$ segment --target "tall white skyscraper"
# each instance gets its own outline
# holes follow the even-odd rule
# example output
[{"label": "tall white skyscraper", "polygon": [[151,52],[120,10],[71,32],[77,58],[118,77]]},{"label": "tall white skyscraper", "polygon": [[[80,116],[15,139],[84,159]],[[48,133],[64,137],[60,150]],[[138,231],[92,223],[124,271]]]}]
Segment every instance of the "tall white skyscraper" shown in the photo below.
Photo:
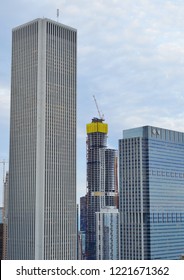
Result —
[{"label": "tall white skyscraper", "polygon": [[76,215],[76,70],[77,30],[45,18],[35,20],[13,29],[12,46],[11,106],[10,135],[9,195],[8,230],[8,259],[76,259],[77,238]]}]

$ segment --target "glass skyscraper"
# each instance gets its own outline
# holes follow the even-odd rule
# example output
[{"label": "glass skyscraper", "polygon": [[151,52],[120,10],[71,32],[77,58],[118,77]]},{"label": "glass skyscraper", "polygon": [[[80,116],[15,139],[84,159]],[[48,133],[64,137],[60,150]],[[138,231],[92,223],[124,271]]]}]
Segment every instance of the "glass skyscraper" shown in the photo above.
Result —
[{"label": "glass skyscraper", "polygon": [[8,229],[8,246],[7,259],[76,259],[77,250],[76,195],[76,65],[77,30],[51,20],[44,18],[32,21],[13,29],[12,40],[12,64],[11,89],[10,148]]},{"label": "glass skyscraper", "polygon": [[118,209],[114,206],[107,206],[105,207],[100,209],[100,212],[96,212],[96,255],[98,260],[118,260],[120,259],[119,238],[119,224],[120,226],[119,219],[119,213]]},{"label": "glass skyscraper", "polygon": [[184,252],[184,133],[150,126],[147,126],[138,128],[125,130],[123,133],[123,138],[119,142],[120,194],[121,252],[121,259],[169,259],[173,260],[180,259]]}]

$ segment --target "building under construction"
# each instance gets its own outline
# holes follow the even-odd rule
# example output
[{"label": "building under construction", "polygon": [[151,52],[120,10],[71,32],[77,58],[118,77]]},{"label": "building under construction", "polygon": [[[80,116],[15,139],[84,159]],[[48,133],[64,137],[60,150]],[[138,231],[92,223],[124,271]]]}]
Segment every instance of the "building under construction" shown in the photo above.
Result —
[{"label": "building under construction", "polygon": [[93,118],[91,123],[87,125],[87,197],[86,201],[87,205],[87,216],[86,239],[86,259],[91,260],[97,259],[96,258],[96,212],[98,212],[103,208],[107,206],[114,206],[118,207],[118,202],[117,173],[117,151],[112,149],[107,149],[107,141],[108,125],[105,123],[103,118]]}]

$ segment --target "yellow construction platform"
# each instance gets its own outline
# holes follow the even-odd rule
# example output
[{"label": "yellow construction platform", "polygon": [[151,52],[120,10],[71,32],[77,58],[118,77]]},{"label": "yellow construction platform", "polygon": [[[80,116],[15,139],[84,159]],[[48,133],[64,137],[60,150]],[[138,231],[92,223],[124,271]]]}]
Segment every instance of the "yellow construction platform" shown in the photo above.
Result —
[{"label": "yellow construction platform", "polygon": [[104,123],[96,122],[92,122],[94,123],[87,124],[86,127],[87,134],[92,133],[99,132],[107,134],[108,132],[108,124]]}]

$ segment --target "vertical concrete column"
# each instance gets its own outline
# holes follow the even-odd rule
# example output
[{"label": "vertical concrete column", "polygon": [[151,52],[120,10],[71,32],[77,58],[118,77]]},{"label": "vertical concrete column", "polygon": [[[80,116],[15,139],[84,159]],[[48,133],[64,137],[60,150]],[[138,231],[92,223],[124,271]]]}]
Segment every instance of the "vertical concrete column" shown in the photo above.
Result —
[{"label": "vertical concrete column", "polygon": [[38,27],[38,66],[37,89],[37,140],[36,163],[36,195],[35,228],[35,259],[44,259],[44,204],[45,182],[45,110],[46,88],[46,20],[39,20]]}]

